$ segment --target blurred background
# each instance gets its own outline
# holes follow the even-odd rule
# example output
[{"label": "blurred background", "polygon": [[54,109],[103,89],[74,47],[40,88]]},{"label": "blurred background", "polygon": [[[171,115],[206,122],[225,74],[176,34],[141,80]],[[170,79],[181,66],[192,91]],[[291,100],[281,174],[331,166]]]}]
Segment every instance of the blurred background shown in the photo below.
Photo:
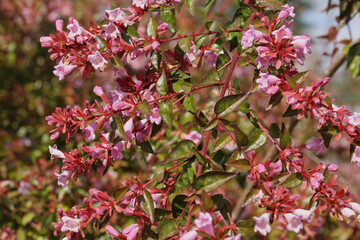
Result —
[{"label": "blurred background", "polygon": [[[58,187],[54,172],[58,172],[61,166],[50,158],[48,147],[54,143],[49,140],[49,129],[44,118],[53,112],[56,107],[80,105],[84,99],[93,100],[92,88],[97,84],[112,86],[112,72],[97,74],[84,81],[80,73],[75,72],[60,81],[53,74],[53,68],[56,63],[50,60],[47,49],[41,49],[39,41],[40,37],[56,33],[54,20],[63,19],[65,27],[69,16],[75,17],[83,26],[89,26],[90,21],[100,22],[106,9],[110,9],[113,1],[109,0],[0,0],[0,183],[0,239],[60,239],[53,236],[51,223],[56,221],[55,214],[58,207],[68,208],[76,204],[81,204],[82,198],[87,197],[90,186],[109,192],[117,185],[125,173],[136,172],[140,163],[127,161],[122,169],[111,170],[105,177],[96,173],[90,178],[83,178],[65,188]],[[339,14],[339,8],[325,9],[333,4],[337,5],[339,1],[325,1],[293,0],[288,3],[295,6],[296,20],[294,25],[296,34],[311,34],[313,55],[307,56],[306,65],[300,69],[312,70],[309,81],[321,76],[328,67],[336,61],[348,43],[360,38],[360,21],[358,15],[350,21],[349,27],[342,27],[335,38],[331,38],[331,29],[339,27],[336,18]],[[336,104],[349,106],[351,111],[360,111],[360,96],[358,92],[360,82],[356,68],[349,72],[345,62],[332,78],[331,83],[325,91],[333,93],[332,97],[337,98]],[[334,162],[340,165],[341,184],[351,184],[350,188],[358,197],[360,191],[357,187],[360,179],[357,173],[359,169],[350,164],[347,141],[345,139],[331,144],[331,153],[318,157],[313,155],[314,161]],[[307,120],[294,130],[301,136],[299,141],[305,141],[316,132],[316,125]],[[71,141],[65,146],[63,137],[55,141],[59,148],[69,150],[83,143],[81,138]],[[213,16],[217,18],[223,17],[229,21],[233,10],[228,5],[223,13]],[[178,23],[178,27],[191,31],[193,22],[185,20]],[[89,230],[86,239],[95,239],[95,235]],[[218,1],[215,8],[221,8],[222,2]],[[121,7],[124,1],[114,1]],[[105,235],[96,239],[108,239]],[[119,224],[123,220],[114,220]],[[202,22],[200,17],[195,21]],[[197,1],[202,4],[206,1]]]}]

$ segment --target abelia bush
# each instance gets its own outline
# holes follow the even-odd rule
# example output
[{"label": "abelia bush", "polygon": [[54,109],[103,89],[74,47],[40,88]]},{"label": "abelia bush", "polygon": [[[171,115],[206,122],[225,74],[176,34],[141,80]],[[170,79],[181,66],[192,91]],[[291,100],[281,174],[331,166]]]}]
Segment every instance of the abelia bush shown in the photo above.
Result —
[{"label": "abelia bush", "polygon": [[[179,12],[186,6],[193,17],[198,11],[194,1],[163,1],[133,0],[128,8],[115,7],[106,11],[100,24],[92,23],[82,27],[74,17],[65,22],[56,20],[56,34],[40,38],[41,46],[49,49],[50,58],[56,61],[54,73],[61,81],[73,72],[79,72],[87,79],[97,72],[112,71],[115,89],[96,85],[93,91],[98,98],[94,103],[84,99],[82,105],[59,107],[45,119],[52,128],[50,140],[55,140],[61,135],[65,135],[66,142],[79,134],[84,138],[84,144],[68,152],[49,145],[51,157],[62,162],[61,172],[55,174],[59,187],[65,187],[72,181],[79,182],[80,176],[90,177],[95,172],[109,174],[109,169],[120,167],[129,155],[142,151],[141,157],[146,159],[142,170],[113,188],[113,192],[109,193],[92,188],[82,203],[67,210],[57,209],[58,221],[53,223],[54,233],[64,239],[85,239],[88,226],[93,226],[96,232],[105,232],[114,239],[239,239],[256,235],[271,236],[274,227],[286,232],[281,236],[291,238],[291,233],[303,238],[313,237],[315,229],[322,228],[320,219],[329,215],[341,221],[350,221],[360,214],[359,204],[354,200],[347,185],[341,186],[336,182],[338,166],[334,164],[310,164],[304,152],[309,151],[319,154],[328,147],[333,136],[335,141],[346,138],[353,153],[351,161],[359,164],[360,121],[358,112],[353,113],[345,106],[338,107],[323,88],[331,79],[326,76],[306,84],[307,72],[299,72],[298,66],[303,65],[307,54],[311,54],[310,35],[294,35],[292,28],[296,10],[288,4],[282,5],[239,1],[232,21],[224,23],[218,18],[190,31],[177,28]],[[308,142],[293,142],[292,130],[286,123],[290,117],[293,125],[304,118],[315,119],[319,129]],[[230,194],[223,189],[229,181],[247,183],[247,191],[239,189],[240,197],[235,207],[228,199]],[[252,78],[239,81],[234,74],[240,70],[252,72]],[[119,218],[132,219],[131,224],[120,225],[111,220],[114,214]],[[251,205],[259,209],[254,215],[248,214],[244,220],[241,214]],[[215,1],[207,1],[204,14],[209,17]],[[284,112],[270,125],[275,110]],[[269,99],[267,107],[263,103],[264,99]]]}]

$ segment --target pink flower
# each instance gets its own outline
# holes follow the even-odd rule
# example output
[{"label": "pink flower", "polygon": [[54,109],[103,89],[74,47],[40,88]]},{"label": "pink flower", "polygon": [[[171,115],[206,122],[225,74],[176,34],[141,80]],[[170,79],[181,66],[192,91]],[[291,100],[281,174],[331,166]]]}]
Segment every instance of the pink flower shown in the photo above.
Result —
[{"label": "pink flower", "polygon": [[72,218],[67,216],[63,216],[61,219],[61,221],[65,224],[61,227],[61,231],[63,232],[70,231],[74,232],[78,232],[79,230],[81,220],[80,219]]},{"label": "pink flower", "polygon": [[264,236],[271,232],[271,227],[269,223],[270,214],[269,213],[265,213],[260,216],[261,217],[255,217],[254,215],[255,222],[256,222],[254,230],[255,232],[259,232]]},{"label": "pink flower", "polygon": [[107,234],[111,235],[109,236],[118,237],[120,235],[118,231],[113,227],[109,225],[107,227],[106,225],[106,230]]},{"label": "pink flower", "polygon": [[71,73],[72,71],[76,66],[71,64],[64,64],[64,58],[62,58],[58,65],[55,66],[55,71],[53,71],[54,75],[60,78],[59,79],[59,80],[63,80],[65,76]]},{"label": "pink flower", "polygon": [[157,31],[164,31],[168,29],[169,27],[167,23],[162,23],[157,27]]},{"label": "pink flower", "polygon": [[124,12],[119,9],[121,8],[115,8],[117,9],[110,10],[106,10],[106,12],[109,16],[109,20],[112,21],[124,21],[126,17],[125,13]]},{"label": "pink flower", "polygon": [[59,20],[61,19],[57,20],[56,20],[55,24],[56,28],[57,31],[62,32],[63,32],[63,20]]},{"label": "pink flower", "polygon": [[210,214],[208,213],[206,213],[200,212],[198,219],[197,218],[194,222],[197,228],[202,231],[212,236],[215,236],[214,231],[213,225],[212,222],[212,218]]},{"label": "pink flower", "polygon": [[286,18],[290,16],[292,18],[296,17],[295,16],[294,12],[293,14],[294,8],[295,7],[289,7],[289,5],[287,4],[283,6],[281,11],[280,12],[277,18],[277,21],[279,21]]},{"label": "pink flower", "polygon": [[324,151],[325,150],[325,146],[323,145],[324,141],[323,139],[318,139],[312,138],[312,141],[306,144],[306,148],[311,151],[316,152],[314,153],[318,154]]},{"label": "pink flower", "polygon": [[159,108],[153,108],[152,111],[152,115],[150,117],[150,122],[159,125],[161,121],[161,117],[160,115]]},{"label": "pink flower", "polygon": [[120,36],[120,32],[116,26],[111,22],[110,22],[106,25],[104,25],[102,26],[105,32],[105,36],[108,38],[117,38],[115,37]]},{"label": "pink flower", "polygon": [[253,25],[250,25],[250,29],[246,30],[248,31],[243,32],[243,35],[241,41],[242,49],[246,49],[252,46],[254,41],[257,40],[261,39],[264,35],[263,33],[259,31],[254,29]]},{"label": "pink flower", "polygon": [[345,207],[341,209],[341,214],[348,219],[354,218],[355,217],[355,213],[352,209]]},{"label": "pink flower", "polygon": [[160,43],[158,41],[154,41],[153,43],[152,41],[152,49],[156,51],[159,50]]},{"label": "pink flower", "polygon": [[288,231],[292,231],[298,233],[303,227],[303,225],[301,221],[301,217],[298,216],[294,214],[291,213],[287,213],[283,215],[288,223],[287,228]]},{"label": "pink flower", "polygon": [[103,70],[106,66],[108,62],[106,61],[100,53],[98,51],[94,53],[96,54],[92,54],[88,55],[88,61],[93,64],[91,65],[96,69],[98,69]]},{"label": "pink flower", "polygon": [[143,51],[142,49],[137,49],[133,51],[130,53],[130,60],[134,60],[138,58],[138,57],[142,55]]},{"label": "pink flower", "polygon": [[122,159],[123,157],[122,152],[121,152],[123,148],[124,145],[123,142],[118,142],[111,150],[111,157],[115,160]]},{"label": "pink flower", "polygon": [[134,127],[133,120],[132,118],[128,120],[124,125],[124,129],[126,138],[132,140],[130,139],[134,139],[135,136],[134,135],[132,132]]},{"label": "pink flower", "polygon": [[144,9],[148,7],[148,0],[133,0],[132,3],[133,5],[142,9]]},{"label": "pink flower", "polygon": [[301,35],[299,36],[295,36],[294,35],[293,40],[291,43],[295,46],[296,46],[297,51],[296,56],[298,60],[299,64],[303,65],[305,58],[305,54],[311,54],[310,36],[308,35]]},{"label": "pink flower", "polygon": [[360,213],[360,204],[355,202],[350,202],[352,203],[349,203],[352,209],[355,210],[359,215]]},{"label": "pink flower", "polygon": [[198,234],[197,233],[195,230],[192,230],[184,234],[180,234],[180,240],[195,240]]},{"label": "pink flower", "polygon": [[293,213],[301,218],[301,220],[305,221],[309,221],[313,212],[316,209],[314,208],[309,210],[301,209],[296,209]]},{"label": "pink flower", "polygon": [[259,85],[259,89],[263,91],[265,93],[271,95],[273,95],[279,91],[279,87],[276,85],[282,82],[281,81],[278,77],[271,75],[267,73],[261,73],[259,74],[260,78],[256,80],[256,84],[257,82]]},{"label": "pink flower", "polygon": [[228,237],[223,240],[241,240],[242,235],[240,233],[235,236]]},{"label": "pink flower", "polygon": [[338,166],[335,164],[329,164],[324,167],[326,168],[327,167],[329,171],[334,172],[336,172],[338,170]]},{"label": "pink flower", "polygon": [[196,58],[199,54],[200,53],[199,49],[197,52],[196,50],[196,46],[194,45],[193,44],[190,48],[190,52],[185,53],[184,58],[190,63],[192,63]]},{"label": "pink flower", "polygon": [[65,187],[69,184],[68,183],[71,173],[69,170],[67,170],[60,174],[56,173],[53,174],[58,178],[58,185],[60,186]]},{"label": "pink flower", "polygon": [[57,159],[58,158],[65,158],[65,156],[63,152],[57,149],[57,147],[55,144],[52,148],[49,144],[49,151],[51,155],[51,158]]},{"label": "pink flower", "polygon": [[360,166],[360,147],[358,146],[357,145],[351,159],[351,162],[353,162],[357,163],[358,166]]},{"label": "pink flower", "polygon": [[257,172],[261,174],[265,173],[266,171],[266,169],[264,165],[260,163],[256,165],[257,169]]},{"label": "pink flower", "polygon": [[360,125],[360,113],[354,112],[355,113],[351,116],[347,118],[349,119],[349,124],[355,127],[358,127],[356,126]]},{"label": "pink flower", "polygon": [[77,20],[73,18],[70,18],[69,20],[70,24],[67,25],[67,29],[70,30],[69,35],[68,33],[68,38],[72,39],[73,40],[74,40],[76,36],[80,35],[82,33],[82,29]]},{"label": "pink flower", "polygon": [[25,181],[20,181],[20,185],[18,189],[18,193],[19,192],[23,195],[27,195],[30,191],[32,187],[32,186],[29,182]]},{"label": "pink flower", "polygon": [[186,141],[187,140],[191,140],[196,143],[198,143],[199,142],[201,138],[201,134],[196,131],[191,131],[190,133],[185,136]]},{"label": "pink flower", "polygon": [[47,37],[40,37],[41,48],[42,47],[48,47],[52,46],[53,41],[54,42],[51,37],[45,36]]},{"label": "pink flower", "polygon": [[276,175],[280,173],[282,170],[282,163],[280,160],[275,163],[271,163],[269,164],[269,168],[271,168],[270,173],[270,175],[271,177]]},{"label": "pink flower", "polygon": [[90,142],[95,139],[95,131],[97,127],[97,125],[96,121],[91,122],[84,130],[84,133],[86,142]]},{"label": "pink flower", "polygon": [[216,65],[217,60],[218,56],[218,54],[212,51],[205,50],[204,52],[205,66],[211,66],[215,67]]},{"label": "pink flower", "polygon": [[139,226],[137,224],[133,224],[129,226],[123,230],[123,235],[125,235],[127,240],[132,240],[136,239],[137,234],[139,230]]}]

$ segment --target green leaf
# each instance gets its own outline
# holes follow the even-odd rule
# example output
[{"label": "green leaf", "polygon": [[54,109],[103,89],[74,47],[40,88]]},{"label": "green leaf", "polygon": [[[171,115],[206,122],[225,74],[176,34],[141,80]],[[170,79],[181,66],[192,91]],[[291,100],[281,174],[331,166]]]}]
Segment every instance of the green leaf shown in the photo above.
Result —
[{"label": "green leaf", "polygon": [[117,132],[120,137],[124,139],[126,138],[125,133],[125,132],[122,121],[119,115],[118,114],[114,114],[115,122],[116,120],[117,128],[118,132]]},{"label": "green leaf", "polygon": [[193,156],[193,152],[192,148],[195,147],[196,149],[196,145],[193,141],[189,140],[185,140],[180,142],[172,149],[167,158],[161,165],[163,165],[169,162],[177,160],[184,160],[189,158]]},{"label": "green leaf", "polygon": [[260,129],[256,129],[252,134],[249,141],[249,144],[246,149],[245,152],[255,149],[256,149],[262,146],[266,143],[267,138],[266,134],[261,131]]},{"label": "green leaf", "polygon": [[149,36],[153,35],[151,36],[155,36],[157,35],[156,33],[157,27],[158,27],[156,23],[152,17],[151,16],[148,24],[147,27],[147,33]]},{"label": "green leaf", "polygon": [[155,51],[152,51],[151,58],[151,62],[154,67],[158,70],[160,69],[161,57],[160,51],[159,53]]},{"label": "green leaf", "polygon": [[161,102],[159,110],[160,111],[160,115],[163,121],[167,124],[170,129],[172,128],[173,110],[172,102],[171,101],[165,102],[167,101],[162,101],[164,102]]},{"label": "green leaf", "polygon": [[179,228],[177,221],[174,219],[165,219],[161,222],[160,223],[158,228],[159,234],[159,239],[161,240],[166,239],[175,235],[179,232],[178,228]]},{"label": "green leaf", "polygon": [[269,101],[267,108],[265,110],[267,111],[271,109],[280,103],[283,97],[284,96],[280,93],[282,92],[277,92],[276,94],[272,95]]},{"label": "green leaf", "polygon": [[206,0],[205,7],[206,13],[208,13],[210,9],[212,4],[213,4],[214,0]]},{"label": "green leaf", "polygon": [[291,142],[291,137],[287,129],[286,128],[284,123],[282,123],[280,139],[280,145],[281,149],[284,149],[288,147],[289,146],[291,146],[292,140]]},{"label": "green leaf", "polygon": [[176,195],[172,202],[172,213],[174,218],[178,218],[181,214],[185,208],[188,203],[188,202],[184,200],[188,197],[187,196],[183,194]]},{"label": "green leaf", "polygon": [[161,75],[157,81],[156,85],[156,89],[159,94],[165,96],[163,95],[167,95],[168,90],[167,79],[165,71],[163,70]]},{"label": "green leaf", "polygon": [[251,93],[240,93],[242,94],[238,94],[226,96],[222,98],[215,104],[214,111],[219,116],[221,117],[226,115],[229,113],[234,111],[250,94]]},{"label": "green leaf", "polygon": [[256,2],[259,6],[267,8],[265,9],[267,10],[281,10],[283,5],[284,5],[284,1],[280,0],[256,0]]},{"label": "green leaf", "polygon": [[287,188],[290,188],[295,187],[301,184],[303,179],[302,175],[300,175],[302,174],[298,172],[296,173],[291,174],[287,179],[286,177],[286,180],[281,183],[281,185]]},{"label": "green leaf", "polygon": [[137,108],[139,110],[143,113],[148,115],[152,115],[152,112],[149,104],[147,100],[144,100],[143,103],[138,105]]},{"label": "green leaf", "polygon": [[192,89],[196,88],[195,87],[211,85],[211,84],[215,84],[219,83],[220,79],[220,75],[218,71],[214,70],[208,74],[198,83],[194,86],[193,87]]},{"label": "green leaf", "polygon": [[187,7],[189,11],[192,16],[195,16],[195,10],[194,1],[196,0],[185,0],[186,4]]},{"label": "green leaf", "polygon": [[280,131],[281,133],[279,126],[276,124],[274,123],[270,125],[269,128],[268,132],[271,137],[275,138],[279,138],[280,136]]},{"label": "green leaf", "polygon": [[161,15],[161,19],[165,22],[168,23],[169,27],[169,28],[172,32],[176,32],[176,22],[175,13],[175,9],[165,9],[167,10],[162,10],[160,14]]},{"label": "green leaf", "polygon": [[220,211],[220,212],[226,221],[229,221],[228,214],[229,213],[230,217],[232,212],[231,205],[228,200],[224,199],[223,195],[221,194],[216,194],[211,197],[213,201],[216,206],[215,212],[216,211]]},{"label": "green leaf", "polygon": [[152,137],[156,135],[161,129],[163,124],[162,120],[158,126],[155,122],[152,126],[152,129],[150,137]]},{"label": "green leaf", "polygon": [[221,135],[216,142],[213,149],[213,152],[215,152],[221,149],[228,143],[233,139],[226,133],[222,135]]},{"label": "green leaf", "polygon": [[228,162],[224,165],[235,168],[242,171],[246,171],[251,170],[251,167],[249,161],[245,159],[238,159],[240,160],[230,161],[232,162]]},{"label": "green leaf", "polygon": [[155,208],[154,213],[155,211],[155,221],[159,222],[160,221],[165,217],[173,212],[169,211],[171,210],[167,210],[162,208]]},{"label": "green leaf", "polygon": [[143,142],[140,142],[137,138],[136,140],[136,145],[140,147],[140,149],[148,153],[154,154],[154,152],[150,143],[146,138]]},{"label": "green leaf", "polygon": [[211,211],[213,209],[214,205],[214,203],[211,197],[203,190],[202,189],[201,197],[201,201],[203,206],[206,212],[207,211]]},{"label": "green leaf", "polygon": [[143,195],[140,195],[138,198],[138,200],[140,204],[141,209],[148,215],[152,223],[155,219],[154,204],[151,194],[148,190],[144,190],[143,193]]},{"label": "green leaf", "polygon": [[259,189],[257,188],[252,188],[249,192],[245,198],[243,205],[243,207],[253,202],[255,198],[256,198],[259,191]]},{"label": "green leaf", "polygon": [[183,52],[188,52],[190,51],[191,43],[191,38],[189,37],[184,38],[180,39],[178,44],[181,50],[185,51]]},{"label": "green leaf", "polygon": [[113,198],[114,198],[116,202],[120,201],[125,194],[129,189],[129,187],[127,186],[123,186],[125,187],[121,187],[117,189],[113,192]]},{"label": "green leaf", "polygon": [[36,218],[36,213],[34,212],[29,212],[25,214],[21,219],[21,224],[24,226],[31,222],[32,221],[35,216]]},{"label": "green leaf", "polygon": [[236,174],[238,173],[233,173],[218,171],[208,171],[210,172],[206,172],[195,179],[193,184],[191,185],[197,190],[203,189],[207,192],[211,191],[216,189],[228,181],[238,175]]},{"label": "green leaf", "polygon": [[207,131],[211,130],[216,127],[218,123],[218,119],[216,118],[215,118],[209,122],[204,128],[204,129],[202,130]]},{"label": "green leaf", "polygon": [[193,146],[193,150],[196,157],[201,164],[210,163],[213,169],[219,170],[223,170],[223,168],[216,162],[212,159],[206,156],[205,156],[194,147]]},{"label": "green leaf", "polygon": [[246,134],[235,124],[232,126],[234,126],[235,138],[239,149],[243,146],[245,146],[249,144],[249,140]]},{"label": "green leaf", "polygon": [[191,113],[195,114],[196,112],[196,110],[194,100],[192,92],[191,94],[190,94],[184,98],[183,104],[186,110],[190,112]]},{"label": "green leaf", "polygon": [[282,117],[291,117],[296,116],[302,111],[298,109],[292,110],[292,106],[290,104],[289,106],[285,112]]},{"label": "green leaf", "polygon": [[[227,63],[230,61],[230,57],[228,55],[224,54],[220,54],[218,57],[216,65],[216,69],[218,70],[222,67]],[[223,75],[226,70],[230,65],[230,64],[228,65],[220,71],[219,72],[221,76]]]},{"label": "green leaf", "polygon": [[130,36],[134,38],[140,38],[140,37],[137,31],[133,26],[129,25],[127,27],[127,31]]}]

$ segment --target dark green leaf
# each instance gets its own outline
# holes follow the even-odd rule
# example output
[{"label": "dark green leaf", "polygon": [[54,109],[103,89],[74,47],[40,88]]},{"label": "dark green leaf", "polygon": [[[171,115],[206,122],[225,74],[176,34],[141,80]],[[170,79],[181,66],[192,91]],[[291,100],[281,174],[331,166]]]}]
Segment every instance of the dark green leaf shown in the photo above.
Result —
[{"label": "dark green leaf", "polygon": [[162,10],[160,14],[163,21],[169,24],[169,28],[172,32],[176,32],[176,22],[175,13],[175,9],[165,9],[167,10]]},{"label": "dark green leaf", "polygon": [[216,118],[215,118],[207,124],[204,128],[204,129],[202,130],[207,131],[211,130],[216,127],[218,123],[218,119]]},{"label": "dark green leaf", "polygon": [[275,138],[279,138],[280,136],[280,129],[278,125],[274,123],[269,126],[269,130],[268,132],[271,137]]},{"label": "dark green leaf", "polygon": [[171,161],[180,160],[184,160],[189,158],[193,156],[193,149],[191,148],[195,147],[196,149],[196,145],[193,141],[189,140],[185,140],[180,142],[172,149],[167,158],[162,164],[163,165]]},{"label": "dark green leaf", "polygon": [[195,114],[196,112],[194,100],[192,92],[191,94],[190,94],[184,98],[184,100],[183,104],[186,110],[190,112],[191,113]]},{"label": "dark green leaf", "polygon": [[290,104],[289,106],[285,112],[282,117],[291,117],[296,116],[302,111],[298,109],[292,110],[292,108]]},{"label": "dark green leaf", "polygon": [[237,160],[229,162],[226,163],[226,166],[232,167],[237,169],[240,170],[244,171],[251,170],[251,167],[249,161],[245,159],[240,159],[238,160]]},{"label": "dark green leaf", "polygon": [[114,118],[117,126],[117,130],[119,130],[117,132],[120,137],[124,139],[126,138],[125,135],[125,133],[122,121],[119,115],[118,114],[114,114]]},{"label": "dark green leaf", "polygon": [[179,228],[177,221],[174,219],[164,219],[159,225],[158,229],[159,233],[159,239],[161,240],[166,239],[175,235],[179,232],[178,228]]},{"label": "dark green leaf", "polygon": [[154,152],[150,143],[146,138],[143,142],[140,142],[137,138],[136,140],[136,145],[140,147],[140,149],[148,153],[149,153],[153,154]]},{"label": "dark green leaf", "polygon": [[235,124],[232,126],[234,126],[235,138],[239,149],[243,146],[245,146],[249,144],[249,140],[246,134]]},{"label": "dark green leaf", "polygon": [[151,36],[156,36],[157,25],[153,18],[151,17],[147,26],[147,33],[149,36],[153,35]]},{"label": "dark green leaf", "polygon": [[162,102],[161,102],[159,110],[160,111],[160,115],[162,119],[168,126],[171,130],[172,126],[173,112],[172,102],[170,101],[166,102],[164,101]]},{"label": "dark green leaf", "polygon": [[266,110],[267,111],[274,107],[280,103],[283,97],[283,95],[279,92],[275,93],[277,94],[272,95],[270,99],[267,107]]},{"label": "dark green leaf", "polygon": [[113,192],[113,198],[114,198],[116,202],[120,201],[125,194],[129,189],[129,187],[127,186],[123,186],[125,187],[121,187],[117,189]]},{"label": "dark green leaf", "polygon": [[194,16],[195,14],[195,10],[194,1],[196,0],[185,0],[186,4],[187,7],[191,15]]},{"label": "dark green leaf", "polygon": [[152,112],[149,104],[147,100],[144,100],[143,103],[138,105],[137,108],[139,110],[143,113],[148,115],[152,115]]},{"label": "dark green leaf", "polygon": [[189,37],[184,38],[180,39],[180,40],[178,44],[181,50],[183,50],[185,52],[190,52],[191,42],[191,38]]},{"label": "dark green leaf", "polygon": [[167,95],[168,90],[167,79],[165,71],[162,71],[162,73],[158,80],[157,81],[156,85],[156,89],[159,94],[165,96],[163,95]]},{"label": "dark green leaf", "polygon": [[250,94],[251,93],[240,93],[242,94],[238,94],[226,96],[222,98],[215,104],[214,111],[217,114],[221,117],[226,115],[229,113],[234,111]]},{"label": "dark green leaf", "polygon": [[245,151],[247,151],[246,152],[254,149],[254,150],[262,146],[266,143],[267,138],[266,134],[261,131],[260,129],[256,129],[252,134],[249,141],[249,145],[247,147]]},{"label": "dark green leaf", "polygon": [[127,31],[130,36],[134,38],[138,38],[140,37],[137,31],[133,26],[129,25],[127,27]]},{"label": "dark green leaf", "polygon": [[281,183],[281,185],[287,188],[290,188],[295,187],[301,184],[303,179],[302,175],[300,174],[302,173],[296,172],[298,173],[294,173],[290,175],[290,176],[286,178],[286,180]]},{"label": "dark green leaf", "polygon": [[197,190],[203,189],[207,192],[211,191],[216,189],[228,181],[238,175],[236,174],[238,173],[231,173],[219,171],[208,171],[210,172],[206,172],[195,179],[194,183],[191,185]]},{"label": "dark green leaf", "polygon": [[188,197],[187,196],[182,194],[176,195],[172,202],[172,213],[174,218],[178,218],[181,214],[185,208],[188,203],[188,202],[184,200]]},{"label": "dark green leaf", "polygon": [[216,142],[214,146],[213,151],[215,152],[221,149],[228,143],[233,139],[229,136],[229,135],[225,133],[226,134],[221,135]]},{"label": "dark green leaf", "polygon": [[216,206],[215,212],[216,211],[220,211],[220,212],[225,220],[228,221],[229,221],[228,212],[231,217],[232,210],[231,209],[231,205],[228,200],[224,199],[222,194],[216,194],[211,197],[213,201]]},{"label": "dark green leaf", "polygon": [[286,128],[284,123],[282,123],[280,139],[280,147],[283,149],[288,148],[286,147],[291,146],[292,140],[291,142],[291,137],[287,129]]},{"label": "dark green leaf", "polygon": [[149,191],[148,190],[144,190],[142,195],[139,196],[138,199],[141,209],[147,214],[152,222],[155,220],[154,203],[151,195]]},{"label": "dark green leaf", "polygon": [[223,168],[216,162],[212,159],[206,156],[205,156],[194,147],[193,146],[193,150],[196,157],[201,164],[210,163],[213,169],[219,170],[223,170]]}]

